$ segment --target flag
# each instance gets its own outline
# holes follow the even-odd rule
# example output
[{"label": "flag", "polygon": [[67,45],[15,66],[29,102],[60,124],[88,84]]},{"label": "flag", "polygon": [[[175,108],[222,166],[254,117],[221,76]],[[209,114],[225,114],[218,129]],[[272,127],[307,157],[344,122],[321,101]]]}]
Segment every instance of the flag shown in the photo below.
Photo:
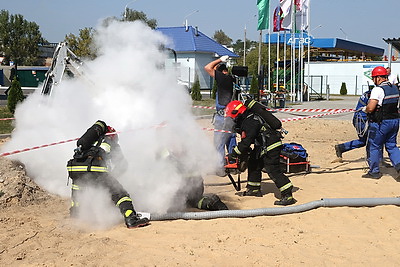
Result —
[{"label": "flag", "polygon": [[299,25],[298,29],[302,31],[307,31],[309,26],[309,20],[308,22],[309,14],[309,8],[310,0],[301,0],[300,12],[301,16],[301,22],[298,24],[296,25]]},{"label": "flag", "polygon": [[274,23],[273,30],[274,32],[278,32],[282,30],[282,15],[283,13],[280,7],[281,6],[277,6],[274,12],[273,23]]},{"label": "flag", "polygon": [[258,28],[256,29],[261,30],[268,29],[269,27],[269,0],[257,0],[258,14]]},{"label": "flag", "polygon": [[280,0],[280,7],[282,11],[282,16],[285,17],[290,14],[291,8],[292,0]]},{"label": "flag", "polygon": [[284,29],[291,29],[292,27],[292,4],[293,0],[280,0],[280,7],[282,11],[282,18],[281,27]]},{"label": "flag", "polygon": [[[295,31],[303,31],[307,30],[308,26],[309,0],[280,0],[280,4],[282,11],[282,17],[281,28],[283,29],[292,30],[293,27]],[[292,18],[294,12],[295,18],[295,27],[291,24],[293,23]],[[295,10],[292,10],[292,2],[294,5]]]}]

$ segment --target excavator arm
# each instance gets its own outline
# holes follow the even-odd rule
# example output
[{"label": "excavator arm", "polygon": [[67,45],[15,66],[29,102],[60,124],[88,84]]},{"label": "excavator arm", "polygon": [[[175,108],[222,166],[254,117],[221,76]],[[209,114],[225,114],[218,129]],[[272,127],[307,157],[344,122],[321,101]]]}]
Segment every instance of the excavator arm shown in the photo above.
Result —
[{"label": "excavator arm", "polygon": [[65,42],[60,42],[57,46],[53,56],[52,63],[49,69],[46,74],[46,78],[43,85],[42,92],[40,92],[44,95],[51,95],[54,89],[61,81],[65,73],[67,72],[71,75],[76,76],[81,76],[83,73],[83,62],[70,50]]}]

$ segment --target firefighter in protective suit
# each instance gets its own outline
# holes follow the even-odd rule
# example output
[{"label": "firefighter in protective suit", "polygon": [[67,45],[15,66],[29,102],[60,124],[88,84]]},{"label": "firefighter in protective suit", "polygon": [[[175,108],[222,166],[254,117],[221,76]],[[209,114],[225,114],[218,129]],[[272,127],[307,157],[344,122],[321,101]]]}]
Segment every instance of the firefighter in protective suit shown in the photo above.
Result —
[{"label": "firefighter in protective suit", "polygon": [[[276,205],[290,205],[297,202],[292,195],[293,186],[291,182],[281,169],[280,164],[280,154],[282,147],[282,135],[277,129],[270,126],[268,121],[266,121],[258,114],[252,111],[240,101],[231,101],[226,108],[226,117],[232,118],[235,123],[236,132],[241,135],[241,140],[238,144],[228,156],[228,161],[234,161],[238,158],[249,153],[248,166],[248,176],[246,190],[243,195],[246,196],[255,196],[262,197],[261,187],[262,171],[267,172],[270,177],[281,192],[281,198],[273,203]],[[281,125],[280,121],[270,113],[268,117],[277,121],[280,129]],[[250,148],[253,143],[255,148]]]},{"label": "firefighter in protective suit", "polygon": [[186,207],[196,208],[204,210],[216,211],[217,210],[228,210],[228,208],[221,200],[218,195],[210,193],[204,195],[204,184],[203,179],[200,174],[196,172],[191,168],[187,168],[182,162],[182,157],[186,157],[184,153],[174,153],[172,150],[164,148],[159,154],[159,160],[163,160],[168,163],[172,164],[183,177],[185,183],[179,187],[175,195],[175,199],[184,201]]},{"label": "firefighter in protective suit", "polygon": [[71,217],[78,217],[80,196],[84,193],[86,187],[93,185],[97,185],[107,189],[111,196],[111,200],[120,210],[124,218],[127,228],[133,228],[145,226],[149,224],[148,218],[141,218],[135,211],[129,194],[112,175],[118,175],[125,171],[127,163],[118,144],[118,135],[112,127],[107,126],[105,122],[98,120],[95,124],[91,126],[77,142],[77,148],[72,159],[68,161],[67,167],[72,183],[71,204],[70,213]]}]

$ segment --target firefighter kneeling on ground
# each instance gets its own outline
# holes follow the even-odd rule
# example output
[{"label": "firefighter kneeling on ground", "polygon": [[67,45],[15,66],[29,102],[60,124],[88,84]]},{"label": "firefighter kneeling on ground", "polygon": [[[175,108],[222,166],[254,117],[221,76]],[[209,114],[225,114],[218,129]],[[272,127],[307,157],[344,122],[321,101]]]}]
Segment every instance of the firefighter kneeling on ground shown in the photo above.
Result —
[{"label": "firefighter kneeling on ground", "polygon": [[[228,156],[228,160],[231,162],[250,152],[248,163],[248,176],[246,190],[243,195],[246,196],[255,196],[262,197],[261,187],[262,171],[267,172],[269,176],[280,190],[281,196],[280,200],[275,201],[274,205],[290,205],[297,202],[292,195],[293,186],[290,180],[282,171],[280,165],[280,154],[282,147],[282,134],[276,129],[281,128],[281,122],[274,115],[268,113],[268,120],[276,120],[272,122],[265,121],[260,115],[253,112],[248,107],[258,102],[250,99],[244,104],[239,101],[233,101],[228,104],[226,108],[226,117],[231,117],[234,121],[236,130],[241,136],[241,140],[238,144]],[[279,125],[275,127],[271,127],[272,124]],[[249,147],[254,143],[254,148]]]},{"label": "firefighter kneeling on ground", "polygon": [[124,217],[125,223],[128,228],[133,228],[145,226],[149,224],[148,218],[141,218],[135,211],[130,197],[128,193],[123,187],[112,175],[118,175],[125,171],[127,163],[118,144],[118,136],[115,130],[102,121],[98,120],[95,124],[91,126],[77,142],[77,147],[73,159],[69,160],[67,166],[69,176],[72,180],[71,206],[70,211],[70,217],[77,217],[79,214],[80,198],[88,186],[98,185],[108,190],[112,200]]}]

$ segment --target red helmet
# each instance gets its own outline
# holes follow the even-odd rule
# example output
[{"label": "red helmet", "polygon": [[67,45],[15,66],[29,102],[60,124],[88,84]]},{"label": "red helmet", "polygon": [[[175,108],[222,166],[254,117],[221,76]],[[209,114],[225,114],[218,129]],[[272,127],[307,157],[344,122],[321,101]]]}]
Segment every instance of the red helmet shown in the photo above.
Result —
[{"label": "red helmet", "polygon": [[111,138],[113,140],[117,141],[118,139],[118,134],[117,134],[115,129],[113,127],[109,126],[107,126],[107,137]]},{"label": "red helmet", "polygon": [[379,66],[377,67],[376,67],[372,70],[371,75],[372,77],[381,76],[388,76],[387,69],[385,67]]},{"label": "red helmet", "polygon": [[247,109],[246,106],[240,101],[236,100],[231,102],[226,106],[225,115],[225,117],[230,117],[234,119],[240,114],[243,114],[246,110]]}]

